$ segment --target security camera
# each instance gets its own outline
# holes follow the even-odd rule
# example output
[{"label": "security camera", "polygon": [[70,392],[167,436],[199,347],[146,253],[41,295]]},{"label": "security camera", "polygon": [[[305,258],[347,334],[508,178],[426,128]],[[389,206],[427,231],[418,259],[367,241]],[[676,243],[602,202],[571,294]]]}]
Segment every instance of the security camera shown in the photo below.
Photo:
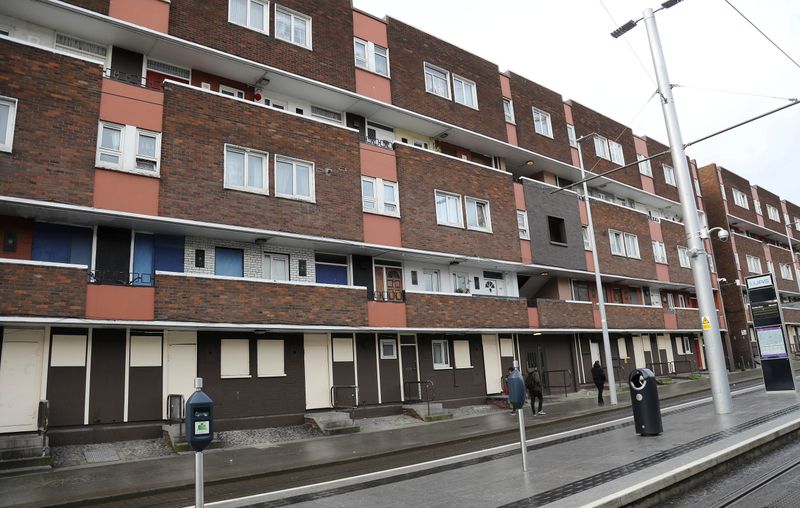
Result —
[{"label": "security camera", "polygon": [[717,232],[718,240],[723,243],[728,241],[730,237],[730,233],[726,230],[725,229],[721,229]]}]

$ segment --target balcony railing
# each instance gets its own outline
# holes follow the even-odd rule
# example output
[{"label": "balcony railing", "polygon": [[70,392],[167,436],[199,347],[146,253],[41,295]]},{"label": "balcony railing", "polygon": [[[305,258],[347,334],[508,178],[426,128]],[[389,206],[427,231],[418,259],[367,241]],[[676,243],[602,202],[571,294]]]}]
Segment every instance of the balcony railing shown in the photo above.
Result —
[{"label": "balcony railing", "polygon": [[160,77],[154,78],[150,78],[137,74],[129,73],[109,68],[103,69],[106,78],[147,89],[161,91],[164,78]]},{"label": "balcony railing", "polygon": [[155,286],[155,275],[151,273],[128,272],[111,270],[87,270],[87,281],[92,284],[127,286],[134,286],[151,287]]},{"label": "balcony railing", "polygon": [[374,301],[383,302],[404,303],[406,300],[406,292],[403,290],[392,290],[383,292],[379,291],[374,291],[368,292],[368,299]]},{"label": "balcony railing", "polygon": [[388,150],[394,150],[394,142],[372,138],[364,136],[361,136],[359,141]]}]

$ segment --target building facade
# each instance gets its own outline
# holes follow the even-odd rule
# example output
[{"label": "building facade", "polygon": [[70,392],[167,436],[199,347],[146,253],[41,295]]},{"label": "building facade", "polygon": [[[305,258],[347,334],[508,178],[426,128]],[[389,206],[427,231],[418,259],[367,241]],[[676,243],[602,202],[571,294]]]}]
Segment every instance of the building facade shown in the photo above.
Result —
[{"label": "building facade", "polygon": [[[5,242],[0,257],[0,433],[35,431],[41,399],[48,401],[51,442],[64,443],[160,434],[172,397],[188,395],[198,375],[215,403],[218,430],[301,423],[307,411],[357,405],[374,414],[400,412],[402,402],[430,397],[449,405],[478,403],[501,391],[501,375],[516,358],[523,368],[540,367],[551,390],[574,390],[591,380],[591,364],[604,359],[595,271],[602,275],[616,376],[645,365],[662,374],[705,369],[701,330],[674,175],[665,155],[592,181],[586,197],[570,185],[581,178],[576,139],[596,133],[582,143],[585,168],[594,175],[661,153],[666,147],[556,92],[392,18],[379,19],[354,9],[348,1],[176,0],[10,0],[0,4],[0,133],[0,228]],[[721,329],[729,328],[716,290]]]}]

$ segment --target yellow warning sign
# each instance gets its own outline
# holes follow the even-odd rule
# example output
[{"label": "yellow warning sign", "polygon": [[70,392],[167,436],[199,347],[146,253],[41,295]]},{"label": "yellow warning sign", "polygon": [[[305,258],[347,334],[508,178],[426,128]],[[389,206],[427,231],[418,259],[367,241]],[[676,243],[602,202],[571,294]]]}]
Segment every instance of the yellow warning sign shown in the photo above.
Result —
[{"label": "yellow warning sign", "polygon": [[703,330],[711,330],[712,327],[709,319],[707,316],[703,316],[702,323]]}]

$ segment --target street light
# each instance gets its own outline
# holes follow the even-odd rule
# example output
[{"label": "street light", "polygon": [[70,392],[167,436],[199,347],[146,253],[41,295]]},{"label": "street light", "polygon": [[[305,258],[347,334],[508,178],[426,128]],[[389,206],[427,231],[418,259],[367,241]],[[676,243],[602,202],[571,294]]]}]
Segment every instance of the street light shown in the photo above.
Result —
[{"label": "street light", "polygon": [[607,367],[609,383],[610,399],[612,405],[617,405],[618,401],[617,398],[615,374],[612,361],[610,342],[603,289],[594,232],[592,214],[587,185],[585,180],[586,174],[582,155],[581,142],[587,139],[597,136],[596,132],[579,137],[576,142],[581,173],[583,199],[585,203],[589,231],[592,244],[592,258],[594,267],[595,283],[597,292],[602,334],[605,353],[605,362]]}]

